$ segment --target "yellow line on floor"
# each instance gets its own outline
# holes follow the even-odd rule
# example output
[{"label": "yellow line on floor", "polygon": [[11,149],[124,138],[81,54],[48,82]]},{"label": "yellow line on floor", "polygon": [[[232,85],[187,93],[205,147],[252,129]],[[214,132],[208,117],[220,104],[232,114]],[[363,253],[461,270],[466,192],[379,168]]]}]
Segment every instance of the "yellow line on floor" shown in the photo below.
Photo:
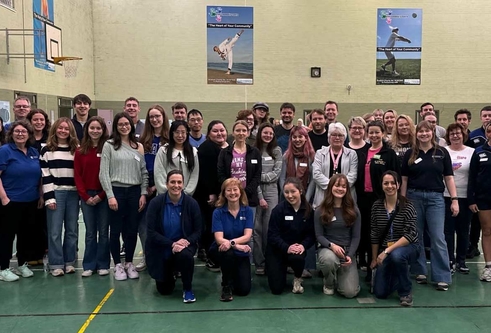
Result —
[{"label": "yellow line on floor", "polygon": [[114,289],[110,289],[109,291],[101,301],[88,318],[78,332],[78,333],[82,333],[85,332],[85,331],[90,324],[91,322],[96,316],[102,307],[105,303],[110,297],[114,291]]}]

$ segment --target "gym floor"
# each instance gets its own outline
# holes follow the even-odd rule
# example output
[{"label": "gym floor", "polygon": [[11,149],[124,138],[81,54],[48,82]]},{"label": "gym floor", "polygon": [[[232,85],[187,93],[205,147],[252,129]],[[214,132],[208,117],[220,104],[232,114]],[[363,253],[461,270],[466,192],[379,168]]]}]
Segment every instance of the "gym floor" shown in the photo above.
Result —
[{"label": "gym floor", "polygon": [[[180,280],[176,285],[173,295],[164,297],[156,293],[155,284],[146,271],[141,273],[138,280],[115,281],[112,276],[101,277],[97,275],[87,278],[81,278],[81,259],[75,274],[55,278],[44,272],[41,266],[33,267],[34,277],[10,283],[0,282],[0,332],[174,332],[290,332],[319,331],[328,332],[391,332],[402,331],[425,332],[490,332],[489,316],[491,305],[491,283],[479,282],[479,274],[484,264],[482,255],[468,262],[471,271],[469,275],[455,274],[450,289],[446,292],[436,291],[432,285],[413,285],[414,304],[413,308],[401,308],[396,294],[386,300],[373,299],[366,284],[362,282],[362,290],[356,299],[345,299],[337,295],[328,297],[322,293],[322,279],[316,276],[304,281],[305,294],[295,295],[289,290],[280,296],[274,296],[269,291],[266,276],[253,276],[253,286],[251,294],[245,297],[234,297],[234,302],[224,303],[219,301],[220,287],[220,274],[207,271],[202,262],[197,260],[193,286],[197,301],[190,304],[183,304]],[[84,225],[80,222],[80,258],[83,254]],[[360,271],[361,281],[366,273]],[[135,264],[140,261],[136,257]]]}]

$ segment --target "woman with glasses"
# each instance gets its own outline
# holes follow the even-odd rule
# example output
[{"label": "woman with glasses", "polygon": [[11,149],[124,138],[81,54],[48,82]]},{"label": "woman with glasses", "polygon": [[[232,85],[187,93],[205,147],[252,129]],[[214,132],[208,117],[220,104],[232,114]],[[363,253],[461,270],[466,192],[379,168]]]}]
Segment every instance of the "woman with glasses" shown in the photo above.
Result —
[{"label": "woman with glasses", "polygon": [[14,239],[17,235],[17,248],[18,272],[25,278],[33,276],[33,272],[27,266],[27,251],[31,243],[40,236],[35,228],[37,208],[43,205],[43,201],[41,197],[39,188],[41,176],[39,153],[32,145],[34,140],[32,127],[26,120],[13,122],[7,136],[7,143],[0,147],[0,229],[0,280],[7,282],[16,281],[20,278],[9,269]]},{"label": "woman with glasses", "polygon": [[[143,146],[137,142],[135,135],[135,128],[132,124],[132,119],[125,111],[114,116],[111,138],[103,146],[99,177],[103,189],[107,195],[110,211],[109,215],[110,237],[110,249],[114,264],[114,276],[116,280],[136,279],[140,277],[134,265],[133,260],[137,239],[138,226],[142,212],[145,207],[148,182],[148,172],[146,168]],[[121,265],[120,250],[120,237],[122,233],[125,246],[125,265]]]},{"label": "woman with glasses", "polygon": [[366,124],[365,120],[361,117],[357,116],[358,117],[352,117],[349,122],[348,125],[350,141],[349,142],[348,147],[356,151],[357,152],[367,146],[366,137]]},{"label": "woman with glasses", "polygon": [[[455,185],[457,192],[458,203],[461,208],[457,216],[452,216],[451,207],[452,202],[449,191],[445,188],[444,194],[445,202],[445,227],[444,229],[450,263],[450,267],[452,274],[456,270],[466,275],[470,271],[466,264],[466,252],[469,245],[469,234],[472,212],[468,209],[469,205],[467,198],[467,190],[469,178],[469,173],[471,160],[474,153],[474,148],[468,147],[463,144],[467,141],[467,133],[463,127],[457,123],[451,123],[446,130],[445,139],[448,145],[446,147],[451,159]],[[455,252],[455,234],[457,234],[457,247]]]},{"label": "woman with glasses", "polygon": [[155,158],[154,175],[156,189],[159,194],[163,193],[167,191],[167,181],[166,177],[169,171],[176,169],[182,171],[184,176],[184,192],[189,195],[193,195],[197,186],[199,174],[199,163],[197,149],[191,146],[189,142],[189,135],[190,129],[187,123],[182,120],[175,120],[170,127],[169,139],[169,143],[164,145],[159,149]]}]

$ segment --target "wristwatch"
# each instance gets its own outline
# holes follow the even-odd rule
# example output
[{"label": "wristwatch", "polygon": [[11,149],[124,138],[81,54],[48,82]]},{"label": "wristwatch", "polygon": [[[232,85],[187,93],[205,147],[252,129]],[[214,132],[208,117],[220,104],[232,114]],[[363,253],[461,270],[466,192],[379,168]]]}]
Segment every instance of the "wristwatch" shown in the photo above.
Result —
[{"label": "wristwatch", "polygon": [[458,197],[451,197],[451,201],[458,201]]},{"label": "wristwatch", "polygon": [[232,241],[231,239],[230,244],[232,247],[235,247],[236,243],[233,239]]},{"label": "wristwatch", "polygon": [[384,254],[389,255],[390,253],[389,251],[388,253],[386,248],[383,252]]}]

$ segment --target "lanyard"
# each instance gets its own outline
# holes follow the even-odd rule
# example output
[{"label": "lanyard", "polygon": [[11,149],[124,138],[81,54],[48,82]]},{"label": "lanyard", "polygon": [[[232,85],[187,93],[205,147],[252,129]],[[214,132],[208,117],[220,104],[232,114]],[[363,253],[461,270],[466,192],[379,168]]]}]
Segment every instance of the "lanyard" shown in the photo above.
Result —
[{"label": "lanyard", "polygon": [[333,161],[333,170],[334,174],[337,174],[338,165],[342,154],[342,149],[337,156],[336,158],[334,155],[334,153],[332,149],[330,149],[330,154]]}]

